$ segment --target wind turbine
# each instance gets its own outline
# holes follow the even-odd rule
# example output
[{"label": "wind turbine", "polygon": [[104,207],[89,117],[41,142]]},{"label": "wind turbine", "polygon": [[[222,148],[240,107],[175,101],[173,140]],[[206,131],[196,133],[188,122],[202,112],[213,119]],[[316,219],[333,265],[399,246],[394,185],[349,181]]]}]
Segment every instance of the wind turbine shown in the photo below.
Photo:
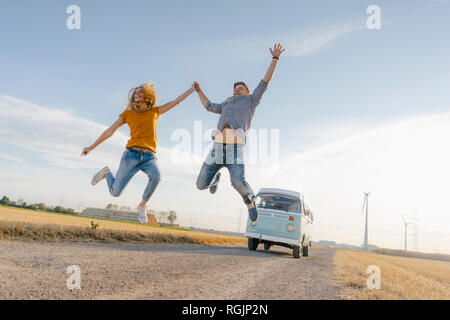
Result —
[{"label": "wind turbine", "polygon": [[363,204],[362,209],[362,214],[365,206],[366,211],[365,224],[365,228],[364,239],[363,248],[364,250],[368,250],[368,199],[370,192],[364,192],[364,196],[365,195]]},{"label": "wind turbine", "polygon": [[404,250],[407,251],[407,226],[412,223],[408,222],[410,223],[408,223],[405,218],[401,215],[402,220],[403,219],[405,226],[405,245]]}]

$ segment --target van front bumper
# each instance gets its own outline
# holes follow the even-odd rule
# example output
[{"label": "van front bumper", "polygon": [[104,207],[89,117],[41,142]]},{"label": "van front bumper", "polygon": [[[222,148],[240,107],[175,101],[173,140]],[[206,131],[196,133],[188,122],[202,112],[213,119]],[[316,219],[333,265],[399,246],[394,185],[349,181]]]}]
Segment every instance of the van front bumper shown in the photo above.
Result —
[{"label": "van front bumper", "polygon": [[266,235],[257,233],[245,232],[244,235],[249,238],[253,238],[257,239],[270,241],[275,242],[285,243],[295,245],[300,246],[300,240],[291,239],[279,237],[271,236]]}]

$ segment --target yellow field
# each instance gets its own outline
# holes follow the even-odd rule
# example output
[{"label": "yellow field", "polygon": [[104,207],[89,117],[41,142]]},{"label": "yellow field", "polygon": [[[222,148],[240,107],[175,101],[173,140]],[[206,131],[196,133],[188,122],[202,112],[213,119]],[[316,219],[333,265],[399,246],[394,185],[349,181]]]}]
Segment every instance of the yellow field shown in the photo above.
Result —
[{"label": "yellow field", "polygon": [[[76,237],[80,237],[84,240],[93,239],[108,241],[142,241],[156,243],[193,243],[213,245],[241,245],[247,243],[247,239],[243,237],[215,234],[203,232],[168,229],[136,224],[102,220],[91,218],[85,218],[68,215],[47,213],[15,208],[0,207],[0,238],[6,239],[19,238],[25,240],[29,239],[40,240],[73,240],[77,241]],[[96,230],[91,230],[91,221],[99,224]]]},{"label": "yellow field", "polygon": [[370,251],[374,253],[395,256],[409,257],[414,258],[425,259],[438,260],[450,262],[450,255],[446,254],[432,253],[428,253],[413,251],[398,250],[394,249],[382,248],[375,248],[377,249],[373,249]]},{"label": "yellow field", "polygon": [[[344,287],[342,294],[342,298],[353,299],[450,299],[450,262],[429,260],[414,258],[389,256],[341,249],[337,251],[334,260],[335,267],[334,278],[338,284]],[[366,272],[368,266],[375,265],[379,267],[381,271],[381,289],[368,289],[366,282],[369,276]]]}]

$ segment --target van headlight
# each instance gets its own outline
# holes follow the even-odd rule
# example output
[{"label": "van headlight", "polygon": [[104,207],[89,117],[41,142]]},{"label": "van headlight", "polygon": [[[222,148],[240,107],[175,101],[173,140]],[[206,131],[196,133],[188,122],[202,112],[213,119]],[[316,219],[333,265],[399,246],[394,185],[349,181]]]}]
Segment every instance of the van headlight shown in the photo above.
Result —
[{"label": "van headlight", "polygon": [[290,232],[293,232],[295,229],[294,225],[290,223],[286,226],[286,230]]}]

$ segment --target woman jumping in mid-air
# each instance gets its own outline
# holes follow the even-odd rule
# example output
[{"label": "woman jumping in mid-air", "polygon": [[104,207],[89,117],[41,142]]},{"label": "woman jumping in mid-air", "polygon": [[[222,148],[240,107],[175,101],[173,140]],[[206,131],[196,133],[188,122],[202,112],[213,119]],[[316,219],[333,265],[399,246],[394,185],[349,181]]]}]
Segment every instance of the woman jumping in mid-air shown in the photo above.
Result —
[{"label": "woman jumping in mid-air", "polygon": [[168,111],[187,98],[195,90],[193,86],[176,99],[161,106],[156,106],[157,94],[153,84],[148,82],[130,90],[128,98],[128,105],[125,111],[121,113],[117,121],[112,126],[105,130],[95,142],[90,146],[84,148],[81,155],[86,156],[96,147],[114,134],[118,128],[127,123],[130,129],[130,133],[131,137],[122,156],[119,168],[115,178],[108,167],[101,169],[92,179],[91,183],[94,185],[105,178],[111,195],[117,197],[120,195],[131,178],[141,169],[147,175],[149,179],[143,194],[142,199],[137,208],[139,213],[139,223],[147,223],[146,204],[160,181],[160,173],[156,161],[156,136],[157,120],[160,115]]},{"label": "woman jumping in mid-air", "polygon": [[207,111],[220,114],[216,132],[213,134],[214,144],[203,164],[197,179],[197,188],[201,190],[209,188],[211,194],[216,192],[220,177],[219,171],[222,167],[226,167],[229,171],[232,185],[242,197],[248,209],[250,222],[252,224],[256,224],[258,216],[258,212],[255,203],[255,195],[245,178],[245,167],[243,161],[243,156],[245,139],[253,117],[257,107],[273,75],[279,58],[285,49],[280,44],[276,44],[273,49],[269,48],[272,58],[269,67],[265,75],[251,95],[247,85],[243,82],[235,82],[234,87],[233,96],[228,98],[222,103],[213,103],[205,96],[198,83],[193,82],[201,102]]}]

